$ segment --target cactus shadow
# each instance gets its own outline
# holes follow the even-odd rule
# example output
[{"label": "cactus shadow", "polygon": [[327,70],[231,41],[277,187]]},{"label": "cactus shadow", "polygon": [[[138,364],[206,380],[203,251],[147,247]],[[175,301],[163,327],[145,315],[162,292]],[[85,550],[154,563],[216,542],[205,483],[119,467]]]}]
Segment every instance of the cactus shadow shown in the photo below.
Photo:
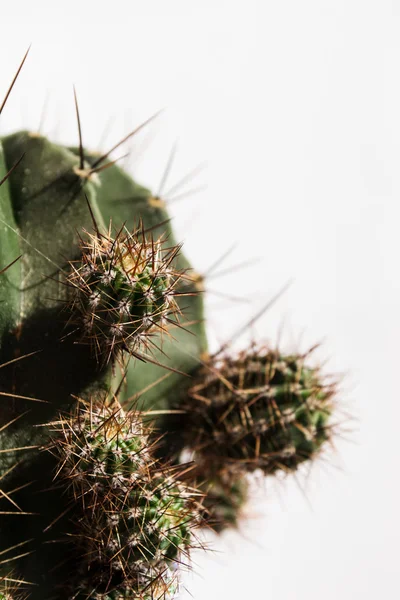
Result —
[{"label": "cactus shadow", "polygon": [[[35,312],[33,317],[26,319],[18,329],[6,332],[2,337],[0,349],[0,387],[2,394],[0,400],[0,426],[24,412],[28,411],[23,420],[24,425],[42,423],[54,417],[60,409],[67,409],[73,401],[72,396],[87,395],[104,381],[107,370],[97,362],[89,345],[80,344],[78,334],[75,327],[65,325],[65,314],[58,308],[42,309]],[[23,424],[19,419],[18,428]]]}]

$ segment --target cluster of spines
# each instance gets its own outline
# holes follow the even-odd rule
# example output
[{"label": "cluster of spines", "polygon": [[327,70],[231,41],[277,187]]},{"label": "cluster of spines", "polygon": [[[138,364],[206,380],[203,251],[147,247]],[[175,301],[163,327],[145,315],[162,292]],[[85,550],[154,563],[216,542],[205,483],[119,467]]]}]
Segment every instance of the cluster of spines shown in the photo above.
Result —
[{"label": "cluster of spines", "polygon": [[81,258],[71,265],[72,270],[67,282],[72,291],[72,298],[68,306],[72,311],[72,317],[81,332],[81,341],[91,345],[99,362],[107,362],[119,357],[124,350],[137,357],[143,350],[151,352],[153,332],[166,334],[169,323],[176,323],[180,311],[175,299],[179,294],[178,283],[186,274],[174,268],[174,262],[180,250],[180,246],[167,247],[165,238],[153,239],[151,232],[146,232],[142,224],[135,230],[129,233],[122,227],[113,238],[110,231],[106,234],[100,233],[98,228],[94,234],[87,233],[88,239],[81,239]]},{"label": "cluster of spines", "polygon": [[[172,591],[177,588],[178,572],[174,567],[188,559],[193,542],[193,531],[199,521],[197,494],[178,480],[175,468],[163,466],[153,457],[153,449],[138,412],[125,413],[115,399],[110,403],[102,401],[87,405],[81,402],[73,415],[61,419],[56,428],[63,435],[55,437],[52,450],[59,458],[58,475],[72,492],[74,503],[79,505],[75,518],[75,543],[82,556],[79,593],[96,594],[100,597],[112,597],[173,598]],[[155,591],[160,595],[146,595]]]},{"label": "cluster of spines", "polygon": [[[81,507],[76,514],[77,538],[82,554],[82,569],[79,586],[70,598],[112,600],[134,598],[149,600],[173,598],[178,587],[174,566],[188,550],[191,524],[199,519],[194,517],[193,502],[187,502],[188,491],[176,481],[174,473],[156,463],[152,456],[151,445],[139,419],[128,416],[113,402],[112,406],[97,403],[78,410],[71,418],[63,419],[59,475]],[[247,492],[245,481],[239,474],[260,468],[268,475],[280,470],[293,471],[301,463],[314,457],[331,434],[327,423],[332,411],[333,386],[323,383],[318,369],[303,367],[304,356],[283,356],[276,352],[253,350],[234,359],[226,357],[217,364],[208,364],[196,377],[197,381],[189,392],[185,406],[191,426],[187,441],[202,465],[212,465],[212,471],[205,469],[200,486],[206,491],[205,510],[201,513],[203,520],[218,530],[222,524],[235,524]],[[115,236],[100,234],[97,228],[96,235],[87,234],[90,240],[81,244],[82,260],[71,264],[72,271],[67,283],[73,291],[69,307],[84,343],[90,344],[100,363],[114,362],[125,351],[142,359],[141,349],[151,350],[153,332],[166,333],[168,322],[176,322],[179,312],[176,302],[177,283],[184,275],[171,267],[180,247],[165,248],[163,241],[121,231]],[[201,278],[192,277],[187,280],[198,292],[202,287]],[[0,600],[11,600],[9,594],[0,594]]]},{"label": "cluster of spines", "polygon": [[220,465],[224,468],[240,469],[250,472],[260,468],[267,475],[282,470],[286,472],[294,471],[300,463],[314,458],[319,452],[324,442],[330,439],[331,427],[328,422],[334,408],[335,383],[323,377],[319,368],[307,366],[306,361],[310,353],[286,355],[266,347],[253,347],[233,358],[227,355],[214,364],[206,364],[195,377],[196,381],[183,402],[190,425],[187,429],[186,443],[198,456],[200,460]]}]

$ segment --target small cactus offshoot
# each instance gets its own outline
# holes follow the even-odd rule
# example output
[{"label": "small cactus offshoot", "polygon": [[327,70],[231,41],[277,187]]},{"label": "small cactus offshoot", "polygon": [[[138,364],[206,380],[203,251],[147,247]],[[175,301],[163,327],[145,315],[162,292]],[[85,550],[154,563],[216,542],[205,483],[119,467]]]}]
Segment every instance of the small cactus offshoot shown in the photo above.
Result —
[{"label": "small cactus offshoot", "polygon": [[299,464],[316,457],[325,441],[330,440],[330,427],[328,422],[334,407],[335,385],[324,378],[319,368],[309,366],[305,363],[309,353],[288,355],[263,347],[252,347],[247,351],[241,351],[237,357],[226,356],[215,363],[206,364],[195,376],[195,383],[189,390],[184,405],[190,425],[187,429],[186,442],[202,459],[229,468],[251,471],[260,469],[266,474],[272,474],[279,470],[290,472],[295,470]]},{"label": "small cactus offshoot", "polygon": [[75,501],[80,499],[81,509],[76,513],[74,534],[78,550],[82,555],[80,580],[90,579],[85,591],[94,586],[97,593],[106,594],[114,590],[129,590],[135,585],[135,593],[141,595],[156,580],[158,588],[170,589],[177,577],[168,575],[172,564],[187,561],[193,542],[193,529],[198,526],[199,514],[195,496],[200,496],[177,479],[177,469],[159,464],[154,457],[148,433],[143,427],[140,413],[131,410],[127,415],[115,399],[110,403],[103,400],[88,405],[81,401],[74,414],[60,420],[57,427],[61,429],[62,437],[56,436],[51,452],[59,455],[59,478],[67,482]]},{"label": "small cactus offshoot", "polygon": [[68,281],[73,290],[72,303],[73,319],[82,327],[82,342],[92,344],[95,355],[105,363],[125,350],[132,354],[142,349],[151,349],[151,337],[155,330],[166,334],[168,323],[180,313],[175,297],[177,293],[177,285],[184,273],[175,270],[172,265],[180,250],[179,246],[166,247],[165,241],[161,238],[155,239],[145,231],[143,224],[130,234],[123,227],[117,234],[115,238],[100,233],[88,234],[89,240],[81,241],[82,255],[77,264],[71,262],[73,269]]}]

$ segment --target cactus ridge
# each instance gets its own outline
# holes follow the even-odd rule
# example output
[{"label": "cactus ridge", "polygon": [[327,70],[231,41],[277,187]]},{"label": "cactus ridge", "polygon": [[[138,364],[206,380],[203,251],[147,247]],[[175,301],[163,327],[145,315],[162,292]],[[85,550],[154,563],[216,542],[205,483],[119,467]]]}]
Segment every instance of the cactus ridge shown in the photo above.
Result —
[{"label": "cactus ridge", "polygon": [[[101,594],[132,587],[132,581],[143,581],[143,569],[150,568],[155,578],[162,582],[169,565],[189,557],[189,552],[193,544],[193,532],[199,521],[199,513],[195,499],[195,492],[179,481],[176,473],[177,469],[159,464],[152,453],[154,443],[150,443],[148,433],[143,426],[140,414],[132,410],[127,415],[115,399],[111,404],[101,401],[88,406],[81,402],[74,414],[60,420],[56,427],[62,431],[62,437],[56,436],[50,447],[51,452],[59,455],[58,477],[67,483],[75,502],[80,499],[81,508],[75,514],[75,543],[82,556],[80,577],[86,581],[90,572],[90,583]],[[136,587],[136,593],[142,593],[143,589]]]},{"label": "cactus ridge", "polygon": [[162,236],[155,240],[145,232],[142,223],[135,232],[126,233],[122,227],[114,239],[110,234],[88,234],[89,241],[81,239],[82,256],[78,265],[71,263],[73,270],[67,282],[74,292],[72,296],[72,319],[80,325],[83,332],[83,341],[91,344],[97,357],[107,362],[125,350],[133,354],[143,346],[147,351],[151,346],[151,337],[155,330],[166,335],[168,324],[178,317],[180,311],[175,298],[179,294],[178,283],[184,276],[184,272],[176,270],[172,265],[180,249],[180,245],[167,247]]},{"label": "cactus ridge", "polygon": [[328,382],[321,374],[319,369],[306,366],[305,360],[309,352],[304,355],[284,355],[275,350],[253,346],[247,351],[241,351],[237,357],[226,356],[218,361],[216,365],[206,364],[196,375],[196,382],[189,391],[184,404],[191,424],[186,442],[201,456],[235,468],[251,471],[260,468],[268,475],[281,470],[288,472],[295,470],[299,464],[316,456],[324,442],[330,438],[330,428],[327,423],[334,407],[335,383]]}]

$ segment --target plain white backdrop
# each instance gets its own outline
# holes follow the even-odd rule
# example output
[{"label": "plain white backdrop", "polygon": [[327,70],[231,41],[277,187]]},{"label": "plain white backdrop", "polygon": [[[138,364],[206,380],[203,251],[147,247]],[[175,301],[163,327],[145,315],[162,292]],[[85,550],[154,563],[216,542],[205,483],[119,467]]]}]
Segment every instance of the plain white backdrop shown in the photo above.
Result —
[{"label": "plain white backdrop", "polygon": [[[345,374],[338,402],[355,417],[348,423],[350,443],[337,438],[337,452],[306,473],[279,483],[269,480],[258,489],[240,531],[211,541],[215,552],[194,554],[194,575],[185,579],[194,600],[234,600],[268,598],[275,600],[373,600],[399,597],[400,490],[399,463],[400,207],[400,1],[373,0],[120,1],[2,2],[0,7],[0,93],[2,97],[29,42],[33,49],[0,121],[2,133],[22,127],[37,130],[66,143],[77,142],[72,86],[76,85],[86,147],[105,149],[161,107],[167,110],[131,144],[127,168],[156,192],[172,146],[178,139],[178,149],[166,191],[204,160],[208,166],[178,193],[207,184],[207,189],[170,204],[176,230],[197,270],[203,272],[233,244],[237,244],[223,264],[228,268],[259,258],[250,267],[207,281],[210,340],[213,346],[225,340],[291,278],[294,282],[278,303],[257,322],[250,335],[275,342],[283,322],[283,342],[303,348],[324,339],[320,356],[328,359],[326,371]],[[247,300],[240,302],[221,298],[221,293]]]}]

